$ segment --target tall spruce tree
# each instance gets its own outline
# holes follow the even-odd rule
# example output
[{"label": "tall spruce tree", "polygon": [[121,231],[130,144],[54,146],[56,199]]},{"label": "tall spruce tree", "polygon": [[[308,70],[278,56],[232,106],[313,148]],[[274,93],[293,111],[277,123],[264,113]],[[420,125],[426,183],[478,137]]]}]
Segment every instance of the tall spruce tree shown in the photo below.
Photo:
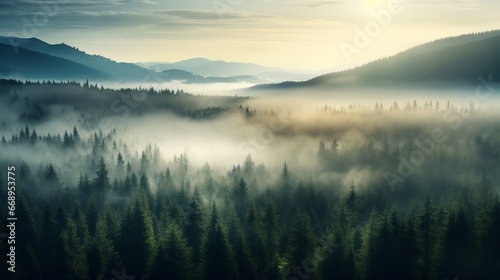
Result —
[{"label": "tall spruce tree", "polygon": [[202,270],[203,279],[234,279],[236,276],[236,266],[234,260],[233,250],[228,241],[227,233],[220,220],[215,204],[213,204],[208,223],[206,234],[203,241],[202,250]]},{"label": "tall spruce tree", "polygon": [[170,224],[165,235],[162,239],[158,247],[158,251],[147,279],[162,279],[160,278],[186,280],[191,279],[195,276],[193,269],[191,250],[187,243],[187,242],[178,226],[174,224]]}]

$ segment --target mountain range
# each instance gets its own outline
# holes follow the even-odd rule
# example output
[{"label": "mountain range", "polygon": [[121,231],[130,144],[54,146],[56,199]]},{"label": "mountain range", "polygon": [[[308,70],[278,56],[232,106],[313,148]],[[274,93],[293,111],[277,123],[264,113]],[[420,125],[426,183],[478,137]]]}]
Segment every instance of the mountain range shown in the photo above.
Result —
[{"label": "mountain range", "polygon": [[74,62],[60,57],[56,57],[22,48],[15,49],[10,45],[0,43],[0,77],[6,78],[45,79],[57,79],[64,80],[85,78],[86,79],[103,79],[108,78],[107,74],[79,63]]},{"label": "mountain range", "polygon": [[489,77],[500,77],[500,30],[471,34],[441,39],[412,48],[393,56],[377,60],[352,69],[319,76],[304,82],[286,82],[254,86],[253,89],[281,89],[327,87],[370,85],[382,85],[386,86],[401,85],[420,85],[430,83],[443,83],[447,84],[466,83],[477,83],[478,76]]},{"label": "mountain range", "polygon": [[308,72],[304,70],[294,70],[262,66],[257,64],[217,61],[204,58],[194,58],[172,63],[122,63],[97,55],[91,55],[65,44],[49,44],[36,38],[28,38],[0,37],[0,78],[63,80],[80,80],[126,82],[159,82],[182,81],[186,83],[206,84],[211,83],[239,83],[258,84],[251,89],[277,89],[375,85],[389,86],[406,84],[441,83],[477,83],[477,76],[500,77],[500,30],[441,39],[414,47],[393,56],[384,58],[347,70],[331,68],[323,71],[332,71],[333,73],[319,75],[319,72]]},{"label": "mountain range", "polygon": [[133,63],[125,63],[117,62],[99,55],[90,55],[74,47],[63,44],[49,44],[36,38],[0,37],[0,77],[6,78],[64,80],[82,80],[124,82],[159,82],[182,81],[186,83],[231,83],[244,82],[254,84],[276,81],[253,76],[243,69],[236,71],[231,75],[223,75],[217,76],[218,72],[205,71],[205,75],[190,72],[184,69],[201,64],[196,62],[210,61],[205,59],[194,59],[190,61],[179,62],[179,67],[164,68],[159,71],[154,71]]},{"label": "mountain range", "polygon": [[235,75],[251,75],[270,82],[275,81],[298,80],[306,80],[327,72],[321,71],[320,72],[300,69],[289,69],[273,67],[268,67],[252,63],[229,62],[218,60],[213,60],[199,57],[197,58],[193,58],[173,63],[163,62],[137,64],[151,70],[157,72],[174,69],[187,71],[202,76],[216,76],[225,77]]}]

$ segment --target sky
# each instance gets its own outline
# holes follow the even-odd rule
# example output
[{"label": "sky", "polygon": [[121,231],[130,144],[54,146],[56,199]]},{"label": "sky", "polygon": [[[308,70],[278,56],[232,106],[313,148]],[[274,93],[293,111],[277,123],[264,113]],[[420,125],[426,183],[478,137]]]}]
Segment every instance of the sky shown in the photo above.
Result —
[{"label": "sky", "polygon": [[131,62],[174,62],[195,57],[204,57],[209,59],[255,63],[267,66],[313,70],[362,64],[376,59],[395,54],[411,47],[440,38],[469,33],[500,29],[500,0],[387,0],[171,0],[60,0],[56,1],[22,0],[18,1],[0,1],[0,36],[35,37],[52,44],[65,43],[91,54],[98,54],[118,61]]}]

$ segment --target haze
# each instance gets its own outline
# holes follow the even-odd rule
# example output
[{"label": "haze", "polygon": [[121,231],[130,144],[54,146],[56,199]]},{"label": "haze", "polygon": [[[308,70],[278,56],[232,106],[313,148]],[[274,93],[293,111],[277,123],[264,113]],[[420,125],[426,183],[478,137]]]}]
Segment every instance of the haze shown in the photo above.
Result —
[{"label": "haze", "polygon": [[[21,37],[36,37],[51,43],[64,43],[75,46],[92,54],[98,54],[119,61],[135,62],[156,61],[172,62],[194,57],[204,57],[229,61],[250,62],[270,66],[319,70],[330,67],[364,63],[382,57],[391,55],[421,43],[444,37],[493,29],[497,28],[500,15],[500,2],[493,0],[461,0],[401,1],[402,13],[392,15],[389,24],[381,29],[361,51],[347,59],[339,47],[343,43],[353,44],[356,28],[363,29],[373,18],[372,13],[387,8],[387,1],[372,0],[306,1],[261,0],[257,1],[196,0],[170,1],[163,0],[125,1],[119,0],[97,1],[60,1],[44,2],[49,16],[44,16],[43,5],[35,1],[0,2],[0,33]],[[59,3],[56,9],[53,3]]]}]

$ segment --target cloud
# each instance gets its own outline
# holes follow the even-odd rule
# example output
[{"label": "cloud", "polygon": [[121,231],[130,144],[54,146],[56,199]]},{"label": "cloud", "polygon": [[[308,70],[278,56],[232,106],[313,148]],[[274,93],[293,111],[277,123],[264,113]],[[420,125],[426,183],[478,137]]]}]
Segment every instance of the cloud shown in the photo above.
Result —
[{"label": "cloud", "polygon": [[92,8],[106,6],[116,6],[122,4],[123,1],[115,1],[117,0],[109,1],[68,1],[65,3],[61,1],[39,1],[23,0],[12,2],[0,2],[0,10],[8,9],[13,12],[34,13],[38,12],[43,11],[43,7],[52,7],[57,6],[62,9],[70,9],[88,7]]},{"label": "cloud", "polygon": [[135,7],[142,6],[140,10],[147,6],[159,4],[157,2],[149,0],[114,0],[94,1],[90,0],[78,1],[71,0],[61,1],[45,1],[19,0],[21,1],[9,2],[0,2],[0,14],[4,11],[8,11],[10,15],[24,16],[39,13],[43,13],[48,11],[57,13],[71,11],[102,11],[103,8],[114,10],[116,11],[126,9],[131,6]]},{"label": "cloud", "polygon": [[[157,12],[158,14],[170,16],[187,20],[192,21],[192,20],[205,21],[212,21],[223,22],[221,16],[219,12],[215,10],[166,10]],[[228,12],[230,11],[224,13],[223,18],[225,20],[257,20],[264,19],[275,18],[275,16],[263,14],[244,13]]]},{"label": "cloud", "polygon": [[[220,15],[216,11],[208,10],[169,10],[165,11],[161,11],[157,13],[164,15],[172,16],[184,19],[191,20],[220,20]],[[234,13],[229,13],[224,14],[224,18],[230,18],[234,19],[246,17],[242,14]]]},{"label": "cloud", "polygon": [[[277,4],[283,6],[288,6],[305,7],[314,8],[327,6],[347,3],[347,2],[341,1],[328,1],[325,0],[321,1],[289,1]],[[351,3],[352,3],[352,1],[348,2]]]},{"label": "cloud", "polygon": [[[377,3],[385,6],[388,0],[291,0],[221,1],[232,5],[222,12],[212,5],[214,1],[184,0],[107,0],[103,1],[85,0],[62,0],[56,13],[48,17],[44,16],[44,7],[51,7],[57,0],[0,1],[0,34],[22,37],[36,37],[56,43],[65,42],[114,59],[123,61],[184,59],[194,56],[205,56],[219,59],[244,61],[288,67],[311,68],[319,69],[342,63],[343,57],[337,47],[342,41],[351,40],[355,27],[363,28],[373,18],[371,13]],[[370,46],[370,54],[360,59],[359,63],[378,58],[382,55],[399,51],[415,43],[420,43],[443,36],[498,28],[499,2],[494,0],[400,0],[405,6],[404,16],[397,17],[377,41],[392,43],[383,45],[376,42]],[[432,33],[426,32],[431,27]]]}]

